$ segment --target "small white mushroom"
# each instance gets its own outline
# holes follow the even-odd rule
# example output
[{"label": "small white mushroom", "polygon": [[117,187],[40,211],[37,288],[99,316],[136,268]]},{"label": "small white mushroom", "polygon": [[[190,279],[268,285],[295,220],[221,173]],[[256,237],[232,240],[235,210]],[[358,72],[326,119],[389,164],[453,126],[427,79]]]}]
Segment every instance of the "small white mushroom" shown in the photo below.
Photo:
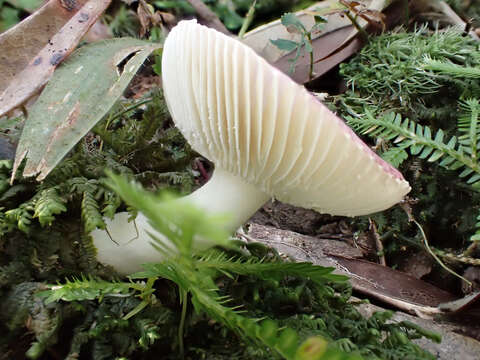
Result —
[{"label": "small white mushroom", "polygon": [[[237,40],[192,21],[182,21],[171,31],[164,45],[162,62],[163,88],[168,107],[176,125],[194,149],[215,164],[215,170],[211,180],[197,191],[178,201],[189,201],[211,213],[226,213],[232,216],[228,228],[233,231],[250,217],[259,208],[272,197],[291,204],[333,215],[357,216],[384,210],[399,202],[410,190],[410,186],[398,171],[379,157],[353,133],[347,125],[304,88],[273,67],[251,49]],[[159,254],[151,247],[148,232],[154,232],[141,213],[137,219],[138,238],[132,224],[126,222],[127,214],[118,214],[108,225],[111,235],[120,245],[113,242],[103,230],[92,232],[100,261],[112,265],[121,272],[128,273],[139,270],[142,263],[159,261]]]}]

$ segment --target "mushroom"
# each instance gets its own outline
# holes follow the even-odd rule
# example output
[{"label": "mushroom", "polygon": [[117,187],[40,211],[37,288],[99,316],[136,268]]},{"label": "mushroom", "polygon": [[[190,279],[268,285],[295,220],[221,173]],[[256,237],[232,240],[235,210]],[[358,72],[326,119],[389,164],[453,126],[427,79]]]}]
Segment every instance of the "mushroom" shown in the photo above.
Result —
[{"label": "mushroom", "polygon": [[[216,165],[213,175],[206,185],[178,201],[187,201],[213,213],[227,213],[231,215],[227,228],[232,231],[236,229],[250,217],[267,201],[272,198],[294,205],[333,215],[354,216],[378,212],[398,203],[411,189],[399,171],[384,161],[362,142],[346,124],[304,88],[272,66],[242,42],[192,21],[182,21],[171,31],[164,45],[162,64],[163,87],[167,104],[176,125],[193,148]],[[114,243],[105,231],[97,230],[92,233],[100,262],[112,265],[120,272],[129,273],[139,270],[142,263],[158,261],[160,255],[151,247],[148,232],[160,236],[148,224],[148,220],[141,214],[136,218],[138,236],[126,213],[119,213],[107,225]]]}]

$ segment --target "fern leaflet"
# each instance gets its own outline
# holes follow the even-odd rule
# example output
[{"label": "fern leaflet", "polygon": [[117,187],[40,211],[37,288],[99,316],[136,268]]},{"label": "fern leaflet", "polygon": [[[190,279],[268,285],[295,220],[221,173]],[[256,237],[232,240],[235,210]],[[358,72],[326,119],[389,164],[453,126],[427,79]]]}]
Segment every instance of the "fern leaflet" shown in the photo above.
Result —
[{"label": "fern leaflet", "polygon": [[55,217],[53,216],[68,211],[65,205],[66,201],[60,197],[55,187],[41,191],[38,199],[35,204],[35,210],[34,217],[38,217],[38,219],[42,227],[46,225],[51,225]]},{"label": "fern leaflet", "polygon": [[309,279],[320,284],[324,284],[333,281],[347,281],[349,277],[332,274],[333,268],[318,266],[306,262],[302,263],[284,262],[273,262],[259,261],[254,258],[246,259],[229,257],[223,252],[213,250],[208,252],[205,256],[201,258],[197,264],[199,269],[208,268],[217,270],[230,277],[234,274],[254,276],[260,279],[266,280],[271,279],[281,279],[287,276],[296,276]]},{"label": "fern leaflet", "polygon": [[[433,135],[430,127],[421,125],[408,119],[404,119],[399,115],[392,112],[376,118],[367,110],[365,117],[359,118],[350,117],[346,120],[356,131],[376,138],[380,138],[392,142],[402,149],[409,149],[410,153],[429,162],[438,162],[440,166],[444,167],[450,170],[456,170],[463,169],[459,176],[466,179],[467,183],[473,186],[478,184],[480,177],[480,165],[477,161],[477,144],[473,145],[470,139],[465,138],[465,134],[459,139],[453,135],[447,142],[444,131],[440,129]],[[476,121],[472,120],[468,131],[468,136],[476,139]]]},{"label": "fern leaflet", "polygon": [[462,66],[451,62],[435,60],[428,57],[426,57],[425,62],[423,68],[427,70],[431,70],[437,72],[441,74],[449,75],[458,78],[480,78],[480,68],[476,67]]}]

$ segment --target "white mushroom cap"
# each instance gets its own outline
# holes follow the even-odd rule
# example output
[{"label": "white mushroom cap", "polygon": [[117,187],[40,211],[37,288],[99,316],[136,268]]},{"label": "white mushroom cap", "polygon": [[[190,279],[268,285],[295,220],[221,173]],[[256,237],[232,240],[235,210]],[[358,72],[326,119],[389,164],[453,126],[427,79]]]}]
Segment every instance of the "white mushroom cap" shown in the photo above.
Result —
[{"label": "white mushroom cap", "polygon": [[198,24],[193,20],[180,22],[171,32],[165,42],[162,61],[163,85],[167,104],[177,126],[194,149],[214,163],[216,167],[241,178],[247,183],[256,185],[263,192],[284,202],[330,214],[350,216],[363,215],[386,209],[398,202],[411,190],[409,184],[398,171],[379,157],[353,133],[346,124],[304,88],[273,67],[251,49],[237,40]]}]

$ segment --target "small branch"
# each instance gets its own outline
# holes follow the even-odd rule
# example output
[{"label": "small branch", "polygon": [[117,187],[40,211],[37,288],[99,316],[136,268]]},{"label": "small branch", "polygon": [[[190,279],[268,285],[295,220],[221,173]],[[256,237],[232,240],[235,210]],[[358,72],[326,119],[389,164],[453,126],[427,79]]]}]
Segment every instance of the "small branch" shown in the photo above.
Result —
[{"label": "small branch", "polygon": [[209,7],[202,2],[202,0],[187,0],[195,10],[199,18],[204,24],[225,34],[230,35],[231,34],[215,13],[211,11]]}]

